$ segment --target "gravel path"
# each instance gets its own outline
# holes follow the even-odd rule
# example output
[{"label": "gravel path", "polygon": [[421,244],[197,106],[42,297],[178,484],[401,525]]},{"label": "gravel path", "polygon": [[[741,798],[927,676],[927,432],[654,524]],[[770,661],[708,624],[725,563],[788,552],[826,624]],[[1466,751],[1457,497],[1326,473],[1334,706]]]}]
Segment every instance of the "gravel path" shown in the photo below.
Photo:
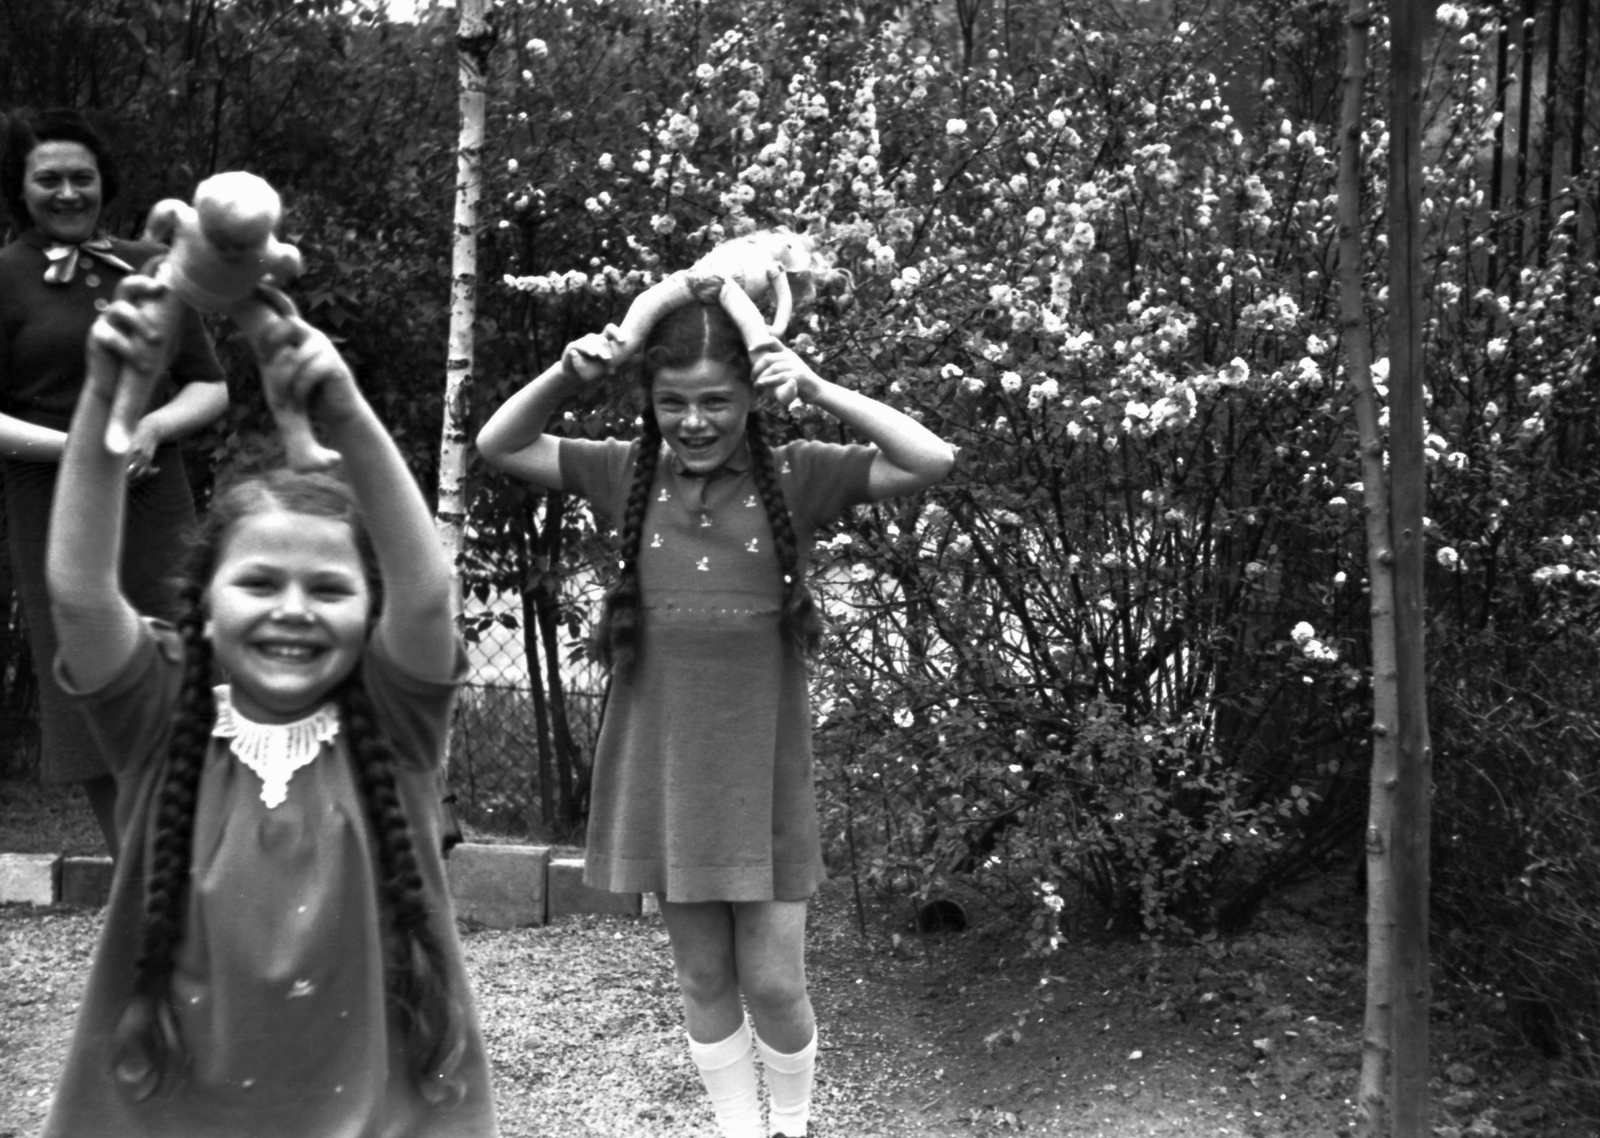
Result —
[{"label": "gravel path", "polygon": [[[680,1007],[664,929],[658,919],[578,917],[533,929],[468,931],[463,937],[468,967],[495,1075],[495,1090],[503,1138],[577,1138],[605,1136],[680,1138],[715,1134],[712,1117],[683,1042]],[[0,905],[0,1138],[25,1138],[40,1126],[65,1049],[100,922],[98,912]],[[824,1042],[816,1094],[816,1138],[849,1135],[895,1138],[921,1132],[892,1120],[882,1103],[895,1078],[891,1055],[881,1046],[862,1046],[847,1030]],[[820,905],[812,941],[858,936],[840,917]],[[814,981],[832,990],[840,986],[824,968]]]}]

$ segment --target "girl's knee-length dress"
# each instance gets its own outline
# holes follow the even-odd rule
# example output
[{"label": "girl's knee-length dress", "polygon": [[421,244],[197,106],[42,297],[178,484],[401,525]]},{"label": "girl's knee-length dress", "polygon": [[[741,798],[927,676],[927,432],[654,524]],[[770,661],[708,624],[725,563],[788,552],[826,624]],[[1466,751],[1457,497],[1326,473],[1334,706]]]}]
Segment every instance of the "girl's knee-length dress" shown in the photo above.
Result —
[{"label": "girl's knee-length dress", "polygon": [[126,670],[102,689],[78,697],[118,779],[118,822],[123,844],[104,925],[43,1138],[486,1138],[496,1133],[487,1059],[473,1012],[439,850],[436,776],[456,684],[421,680],[370,644],[361,668],[378,721],[398,752],[397,787],[414,837],[430,921],[447,952],[449,980],[464,1014],[466,1050],[459,1073],[466,1096],[448,1108],[431,1105],[411,1086],[385,988],[382,942],[388,926],[378,901],[374,844],[342,729],[281,787],[282,800],[268,806],[264,779],[232,753],[227,739],[213,737],[203,772],[195,820],[192,869],[173,984],[190,1063],[186,1078],[170,1092],[136,1103],[111,1078],[113,1033],[132,986],[142,921],[144,880],[152,861],[156,800],[165,771],[170,718],[181,684],[182,646],[170,629],[147,625],[147,635]]},{"label": "girl's knee-length dress", "polygon": [[[814,788],[807,668],[784,644],[779,629],[782,579],[770,528],[745,452],[709,477],[685,473],[664,449],[643,523],[638,566],[643,597],[641,646],[632,676],[612,682],[595,755],[584,876],[589,885],[616,892],[656,892],[675,902],[804,900],[824,878]],[[774,448],[773,459],[801,549],[801,571],[817,530],[867,498],[868,474],[876,449],[802,440]],[[585,495],[601,518],[620,520],[632,477],[636,443],[563,439],[559,447],[563,483]]]},{"label": "girl's knee-length dress", "polygon": [[[84,380],[85,341],[91,325],[127,271],[91,250],[81,255],[72,279],[59,284],[45,281],[47,237],[32,227],[0,252],[0,412],[52,429],[67,430]],[[108,773],[75,705],[56,684],[52,669],[57,644],[49,607],[45,569],[47,530],[59,466],[55,462],[0,461],[13,574],[26,625],[38,683],[42,781],[77,781]],[[193,497],[179,446],[166,444],[154,456],[155,475],[129,485],[121,577],[124,593],[140,612],[165,616],[171,575],[182,553],[182,536],[195,520]],[[153,405],[160,405],[187,382],[223,382],[224,373],[198,316],[186,312],[170,373],[154,394]],[[108,252],[123,264],[138,267],[165,249],[153,243],[111,240]]]}]

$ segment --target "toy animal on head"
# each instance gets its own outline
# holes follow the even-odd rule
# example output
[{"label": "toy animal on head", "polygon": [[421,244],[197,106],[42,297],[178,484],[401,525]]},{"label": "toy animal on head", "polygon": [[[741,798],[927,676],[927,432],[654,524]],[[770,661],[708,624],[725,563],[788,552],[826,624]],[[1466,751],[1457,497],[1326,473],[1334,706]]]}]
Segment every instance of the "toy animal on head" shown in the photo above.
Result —
[{"label": "toy animal on head", "polygon": [[[666,312],[696,300],[719,300],[742,331],[748,351],[754,353],[777,346],[794,313],[797,292],[801,302],[813,296],[818,282],[849,277],[832,269],[831,261],[813,237],[779,227],[754,231],[717,245],[687,269],[674,272],[636,297],[620,325],[607,326],[605,334],[614,344],[611,363],[619,363],[638,352],[651,328]],[[756,304],[772,296],[774,312],[770,323],[762,316]]]},{"label": "toy animal on head", "polygon": [[[284,296],[269,297],[262,289],[287,283],[300,273],[303,262],[297,248],[279,242],[274,235],[282,213],[279,194],[260,177],[241,171],[219,173],[199,183],[192,206],[172,198],[157,203],[146,222],[145,237],[171,246],[153,274],[169,288],[163,300],[164,353],[169,356],[182,305],[234,319],[260,361],[265,351],[265,333],[293,313]],[[317,443],[305,410],[291,394],[268,386],[265,394],[283,440],[289,465],[298,470],[327,469],[339,460],[338,453]],[[104,445],[114,454],[125,454],[159,369],[144,374],[125,368],[119,382]]]}]

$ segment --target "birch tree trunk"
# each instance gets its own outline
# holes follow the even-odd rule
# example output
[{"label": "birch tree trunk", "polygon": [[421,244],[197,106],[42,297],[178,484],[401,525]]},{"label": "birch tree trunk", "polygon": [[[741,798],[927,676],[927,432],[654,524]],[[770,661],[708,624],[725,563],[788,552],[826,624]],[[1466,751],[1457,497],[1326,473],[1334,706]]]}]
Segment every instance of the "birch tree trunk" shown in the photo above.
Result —
[{"label": "birch tree trunk", "polygon": [[1357,1099],[1357,1131],[1361,1138],[1384,1138],[1388,1131],[1388,1088],[1391,1052],[1391,966],[1395,919],[1389,843],[1398,751],[1398,696],[1395,655],[1393,554],[1390,541],[1388,480],[1377,396],[1372,379],[1372,340],[1367,317],[1363,268],[1361,203],[1362,117],[1371,11],[1367,0],[1350,0],[1347,21],[1347,59],[1343,83],[1338,201],[1340,289],[1345,360],[1351,382],[1360,449],[1367,544],[1372,654],[1373,746],[1366,847],[1368,891],[1368,944],[1363,1056]]},{"label": "birch tree trunk", "polygon": [[1428,731],[1424,631],[1424,512],[1426,500],[1423,331],[1421,102],[1424,80],[1422,58],[1425,7],[1414,0],[1390,0],[1388,337],[1390,366],[1391,539],[1395,558],[1395,636],[1399,723],[1398,764],[1390,844],[1395,897],[1395,917],[1390,1110],[1394,1138],[1429,1137],[1429,867],[1431,756]]},{"label": "birch tree trunk", "polygon": [[456,38],[460,88],[460,118],[448,354],[435,519],[441,539],[457,565],[462,551],[465,510],[465,479],[467,452],[465,395],[473,379],[473,333],[476,311],[478,213],[482,186],[481,164],[485,111],[485,74],[495,35],[485,19],[486,0],[459,0]]}]

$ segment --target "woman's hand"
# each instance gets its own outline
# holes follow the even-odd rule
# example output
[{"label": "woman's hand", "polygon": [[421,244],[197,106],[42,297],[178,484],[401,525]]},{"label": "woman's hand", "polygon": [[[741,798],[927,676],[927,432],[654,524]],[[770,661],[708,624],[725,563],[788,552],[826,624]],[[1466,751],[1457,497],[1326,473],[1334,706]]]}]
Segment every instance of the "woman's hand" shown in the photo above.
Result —
[{"label": "woman's hand", "polygon": [[780,407],[790,407],[797,399],[807,404],[813,403],[826,383],[791,349],[785,347],[759,354],[753,366],[753,382],[758,395],[770,395]]},{"label": "woman's hand", "polygon": [[153,424],[149,415],[140,420],[132,435],[127,456],[127,471],[130,481],[140,481],[157,473],[159,469],[153,461],[156,450],[163,441],[158,427]]}]

